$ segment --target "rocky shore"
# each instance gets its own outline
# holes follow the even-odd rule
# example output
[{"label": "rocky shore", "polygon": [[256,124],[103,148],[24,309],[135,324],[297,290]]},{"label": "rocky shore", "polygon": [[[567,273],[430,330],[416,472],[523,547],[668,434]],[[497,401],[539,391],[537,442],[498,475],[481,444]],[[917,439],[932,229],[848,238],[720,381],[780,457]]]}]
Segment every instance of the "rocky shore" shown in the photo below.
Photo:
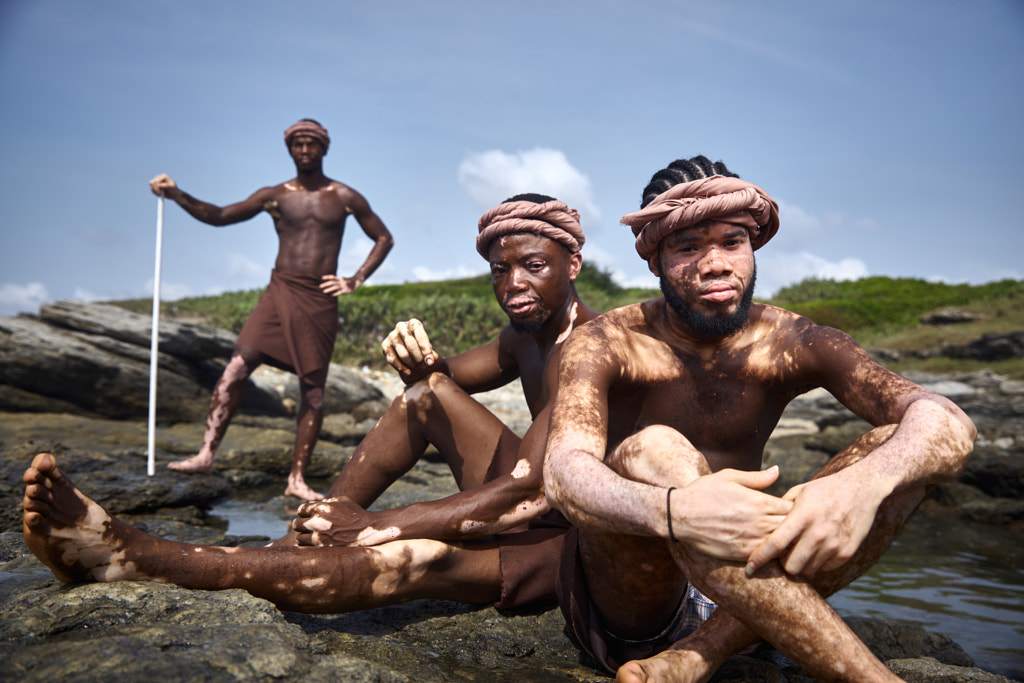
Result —
[{"label": "rocky shore", "polygon": [[[269,538],[227,535],[227,522],[209,511],[226,498],[250,497],[252,506],[284,523],[295,500],[281,497],[294,435],[291,412],[298,394],[288,375],[267,370],[250,389],[253,397],[230,430],[210,476],[178,474],[163,467],[168,461],[191,455],[199,442],[210,386],[231,346],[231,335],[177,322],[161,332],[161,384],[156,477],[146,477],[145,397],[148,379],[148,321],[130,320],[131,314],[92,305],[60,304],[36,317],[0,318],[0,489],[0,680],[36,681],[165,680],[258,681],[281,679],[367,681],[606,681],[569,641],[560,612],[552,605],[511,612],[441,601],[422,601],[346,615],[315,616],[286,613],[242,591],[202,592],[148,582],[62,585],[26,550],[21,534],[21,474],[36,452],[54,451],[63,470],[98,503],[153,534],[202,544],[263,545]],[[918,514],[956,516],[1007,527],[1024,536],[1024,384],[985,373],[913,377],[958,402],[978,424],[980,435],[974,457],[960,480],[936,488]],[[811,392],[794,402],[769,443],[766,462],[782,464],[781,490],[806,477],[867,427],[825,392]],[[972,660],[951,638],[894,620],[851,617],[846,620],[892,670],[907,681],[1001,681],[1009,679],[975,668]],[[312,462],[311,479],[324,488],[400,386],[392,374],[332,367],[332,409]],[[768,646],[750,656],[733,658],[713,678],[717,681],[809,681],[809,676]],[[455,489],[445,466],[428,458],[388,491],[379,503],[385,507],[447,495]],[[530,422],[516,385],[487,394],[487,405],[521,433]]]}]

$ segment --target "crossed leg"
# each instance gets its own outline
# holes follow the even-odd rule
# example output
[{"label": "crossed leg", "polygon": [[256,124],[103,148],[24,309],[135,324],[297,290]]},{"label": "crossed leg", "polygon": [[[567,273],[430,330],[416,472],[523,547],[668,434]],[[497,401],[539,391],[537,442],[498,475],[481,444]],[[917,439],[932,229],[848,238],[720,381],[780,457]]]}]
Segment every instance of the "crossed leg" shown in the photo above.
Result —
[{"label": "crossed leg", "polygon": [[336,613],[387,605],[423,597],[487,604],[500,598],[500,573],[498,551],[493,543],[451,544],[430,540],[399,541],[370,548],[335,547],[325,548],[295,547],[231,548],[192,545],[151,536],[109,515],[103,508],[87,497],[58,469],[53,455],[39,454],[25,473],[23,529],[27,546],[62,582],[138,580],[172,583],[189,588],[207,590],[242,588],[291,612]]},{"label": "crossed leg", "polygon": [[[752,578],[746,578],[742,564],[716,560],[683,544],[670,544],[657,539],[629,539],[631,553],[614,550],[622,537],[581,536],[581,548],[593,597],[613,633],[617,627],[631,633],[650,614],[651,623],[667,623],[664,604],[677,605],[676,581],[690,581],[720,607],[700,629],[652,658],[625,663],[618,671],[618,681],[705,681],[732,654],[763,637],[822,680],[898,680],[864,645],[823,599],[857,577],[880,556],[925,494],[915,489],[890,497],[879,510],[874,526],[856,556],[843,566],[830,572],[820,572],[809,580],[787,575],[776,561],[768,565]],[[663,486],[668,482],[681,487],[709,471],[703,457],[678,433],[662,428],[641,432],[623,445],[609,464],[634,479]],[[835,458],[815,476],[828,476],[863,457],[892,435],[894,426],[875,428]],[[631,613],[610,590],[629,597],[638,610]],[[664,453],[680,453],[680,457],[665,463]],[[644,458],[645,453],[660,453],[660,458]],[[636,571],[639,564],[648,570],[644,573]],[[665,602],[657,603],[659,590]]]}]

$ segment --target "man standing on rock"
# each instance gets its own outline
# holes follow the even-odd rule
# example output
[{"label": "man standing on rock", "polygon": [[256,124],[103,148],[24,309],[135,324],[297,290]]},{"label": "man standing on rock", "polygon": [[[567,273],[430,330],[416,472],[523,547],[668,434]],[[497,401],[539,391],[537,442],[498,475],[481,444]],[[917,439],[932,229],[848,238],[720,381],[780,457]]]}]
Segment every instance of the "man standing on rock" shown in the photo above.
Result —
[{"label": "man standing on rock", "polygon": [[[954,403],[879,366],[847,335],[784,310],[752,302],[756,270],[754,255],[779,229],[777,204],[762,189],[735,176],[722,164],[698,157],[675,162],[655,175],[643,194],[642,211],[623,217],[636,237],[636,249],[659,279],[665,297],[609,312],[572,336],[563,350],[559,391],[552,412],[544,474],[548,498],[575,526],[565,540],[559,587],[560,604],[581,645],[622,681],[704,681],[732,654],[764,638],[820,680],[898,680],[828,606],[824,598],[859,576],[885,549],[932,485],[953,479],[968,461],[977,430]],[[813,479],[778,498],[761,492],[778,477],[778,469],[760,470],[764,446],[789,400],[815,387],[823,387],[874,428],[834,458]]]},{"label": "man standing on rock", "polygon": [[[323,394],[338,327],[337,296],[353,292],[378,268],[394,243],[390,233],[362,195],[346,185],[325,176],[321,164],[331,142],[327,132],[318,122],[304,118],[285,130],[285,143],[295,164],[297,177],[278,185],[260,189],[241,202],[222,207],[203,202],[180,190],[172,179],[163,173],[149,182],[153,193],[172,199],[196,219],[217,227],[246,221],[264,210],[272,217],[279,240],[279,249],[267,288],[239,334],[232,356],[214,389],[200,453],[189,459],[167,465],[176,471],[210,473],[217,450],[240,403],[246,378],[260,365],[267,363],[298,375],[301,397],[292,465],[285,494],[316,501],[324,497],[307,486],[304,477],[323,422]],[[336,274],[346,219],[351,213],[374,245],[365,261],[352,277],[341,277]]]},{"label": "man standing on rock", "polygon": [[[289,611],[338,613],[428,597],[511,607],[554,598],[556,568],[568,523],[549,508],[543,491],[542,466],[550,400],[555,396],[560,348],[571,332],[599,315],[580,301],[573,284],[583,264],[579,251],[585,240],[575,209],[544,195],[519,195],[483,214],[476,246],[490,264],[494,293],[511,322],[493,342],[451,358],[438,357],[419,322],[400,323],[383,344],[385,355],[408,385],[356,451],[331,493],[339,499],[306,504],[289,540],[303,542],[303,547],[227,548],[196,546],[154,537],[113,518],[71,484],[50,454],[39,454],[25,474],[24,529],[27,545],[62,580],[158,580],[198,589],[242,588]],[[414,464],[429,442],[437,446],[449,462],[461,491],[447,498],[380,513],[364,510],[382,490]],[[469,394],[499,387],[519,377],[534,421],[522,440]]]}]

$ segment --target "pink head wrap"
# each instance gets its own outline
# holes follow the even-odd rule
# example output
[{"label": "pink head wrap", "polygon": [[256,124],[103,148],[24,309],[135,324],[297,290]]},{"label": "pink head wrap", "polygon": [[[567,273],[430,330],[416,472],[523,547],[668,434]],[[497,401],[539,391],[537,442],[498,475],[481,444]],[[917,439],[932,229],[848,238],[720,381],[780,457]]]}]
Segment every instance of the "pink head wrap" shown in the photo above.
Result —
[{"label": "pink head wrap", "polygon": [[516,201],[501,204],[485,212],[478,222],[479,233],[476,242],[477,251],[487,260],[492,240],[502,236],[518,233],[533,233],[557,241],[574,253],[579,251],[585,242],[585,237],[579,222],[579,213],[560,201],[554,200],[539,204],[528,201]]},{"label": "pink head wrap", "polygon": [[286,145],[290,145],[292,136],[301,135],[310,136],[321,144],[326,153],[330,143],[330,139],[327,130],[315,122],[306,120],[300,120],[286,129],[284,135]]},{"label": "pink head wrap", "polygon": [[716,175],[676,185],[659,195],[640,211],[623,216],[621,223],[630,226],[636,238],[635,245],[641,258],[648,259],[657,254],[658,246],[663,238],[674,231],[690,227],[709,219],[739,225],[748,229],[753,249],[758,249],[773,237],[779,227],[778,204],[758,186],[737,178]]}]

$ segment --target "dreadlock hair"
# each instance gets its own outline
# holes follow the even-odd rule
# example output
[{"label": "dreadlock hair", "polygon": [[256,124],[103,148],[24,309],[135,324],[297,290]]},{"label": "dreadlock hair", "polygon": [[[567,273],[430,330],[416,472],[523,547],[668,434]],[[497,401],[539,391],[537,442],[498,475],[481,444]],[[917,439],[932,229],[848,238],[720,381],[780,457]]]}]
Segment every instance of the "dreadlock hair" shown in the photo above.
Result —
[{"label": "dreadlock hair", "polygon": [[502,204],[520,201],[525,201],[539,204],[543,204],[552,201],[556,201],[555,198],[546,195],[535,193],[524,193],[522,194],[518,194],[503,201]]},{"label": "dreadlock hair", "polygon": [[712,162],[706,157],[701,154],[690,159],[678,159],[670,163],[667,168],[657,171],[652,177],[650,182],[643,190],[641,202],[641,208],[645,207],[656,197],[675,185],[717,175],[728,177],[740,177],[730,171],[722,161]]}]

